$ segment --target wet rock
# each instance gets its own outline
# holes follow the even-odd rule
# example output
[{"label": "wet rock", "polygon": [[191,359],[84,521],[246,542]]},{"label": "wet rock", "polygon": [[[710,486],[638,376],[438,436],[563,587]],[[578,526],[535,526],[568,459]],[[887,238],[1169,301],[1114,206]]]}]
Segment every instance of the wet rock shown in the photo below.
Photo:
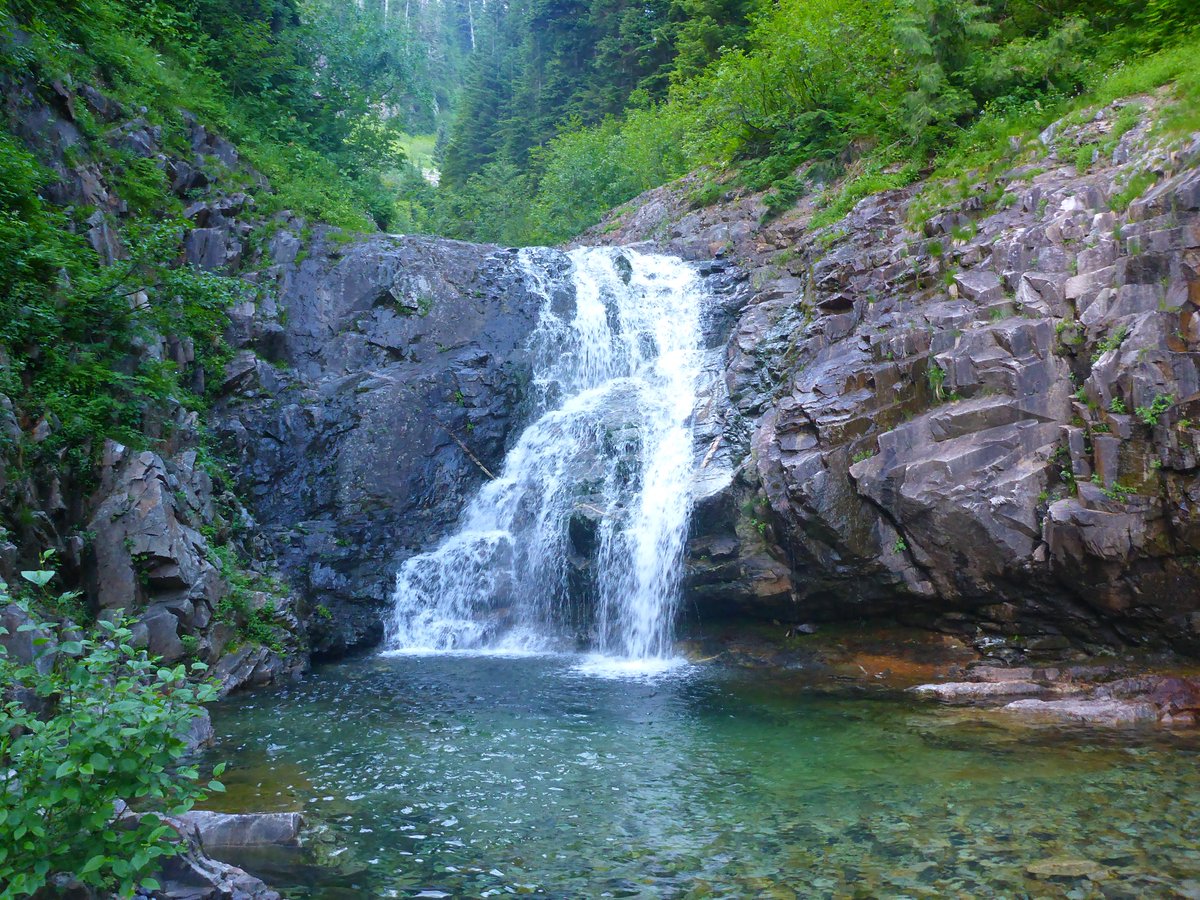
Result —
[{"label": "wet rock", "polygon": [[215,734],[210,716],[207,710],[201,709],[197,715],[193,717],[189,725],[185,740],[187,751],[192,752],[211,747],[215,742]]},{"label": "wet rock", "polygon": [[[307,603],[314,652],[333,655],[378,642],[400,562],[440,539],[478,486],[501,467],[504,450],[521,422],[530,369],[528,340],[545,298],[530,290],[515,256],[496,248],[441,240],[377,235],[336,241],[328,229],[316,229],[314,239],[299,256],[299,239],[285,230],[273,240],[275,299],[237,311],[230,337],[238,352],[226,372],[222,399],[213,414],[214,429],[237,462],[237,476],[258,520],[266,524],[286,577]],[[565,265],[563,258],[547,251],[548,264]],[[256,664],[247,658],[237,663],[239,671]]]},{"label": "wet rock", "polygon": [[1042,685],[1025,681],[1001,681],[997,682],[951,682],[920,685],[912,688],[913,693],[950,701],[970,701],[995,697],[1002,697],[1018,695],[1030,696],[1047,694],[1050,690]]},{"label": "wet rock", "polygon": [[233,814],[199,810],[193,810],[180,816],[180,820],[187,825],[194,827],[206,852],[219,857],[222,849],[268,846],[299,846],[303,819],[299,813],[269,813]]},{"label": "wet rock", "polygon": [[1025,699],[1006,704],[1003,709],[1030,718],[1090,725],[1117,726],[1155,723],[1158,718],[1154,704],[1144,702],[1097,699],[1075,699],[1055,700]]}]

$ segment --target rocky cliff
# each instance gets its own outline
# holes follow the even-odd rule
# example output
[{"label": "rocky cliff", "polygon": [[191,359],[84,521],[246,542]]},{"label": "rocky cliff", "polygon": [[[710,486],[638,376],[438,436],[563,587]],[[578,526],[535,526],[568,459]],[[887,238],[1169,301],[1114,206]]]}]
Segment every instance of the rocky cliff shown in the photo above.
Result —
[{"label": "rocky cliff", "polygon": [[308,601],[314,651],[328,653],[378,643],[400,561],[444,535],[475,488],[499,467],[510,432],[519,419],[530,369],[524,346],[544,299],[529,293],[514,251],[441,240],[377,235],[351,239],[318,228],[305,243],[296,228],[283,227],[272,240],[264,276],[278,286],[271,301],[234,310],[230,338],[237,351],[212,421],[235,461],[245,493],[270,534],[290,581]]},{"label": "rocky cliff", "polygon": [[[616,212],[585,241],[617,245],[642,241],[701,262],[713,293],[705,325],[709,354],[697,421],[699,489],[689,554],[688,611],[702,622],[750,617],[791,623],[890,618],[968,635],[989,655],[1053,654],[1070,647],[1145,645],[1200,652],[1200,517],[1197,513],[1200,257],[1200,140],[1169,140],[1154,129],[1160,98],[1142,96],[1078,116],[1011,150],[1012,166],[946,186],[926,183],[863,198],[842,220],[814,228],[820,193],[771,219],[762,197],[730,191],[715,207],[695,208],[693,179],[655,191]],[[145,641],[168,661],[194,655],[215,663],[228,686],[269,681],[305,665],[309,651],[332,655],[379,641],[398,563],[446,533],[474,489],[497,468],[522,416],[529,369],[525,343],[544,298],[531,292],[516,251],[428,238],[349,234],[256,210],[253,192],[268,189],[232,146],[188,116],[186,145],[82,86],[49,98],[9,92],[10,118],[56,173],[53,201],[96,211],[81,224],[96,253],[111,264],[125,253],[113,227],[125,212],[112,172],[87,158],[75,111],[84,105],[104,126],[104,141],[160,168],[184,206],[181,257],[196,268],[239,275],[256,290],[227,314],[230,361],[214,385],[187,340],[154,334],[140,351],[171,363],[214,399],[204,421],[181,405],[158,411],[145,447],[105,443],[94,482],[86,491],[60,472],[12,467],[2,489],[14,523],[0,550],[0,575],[10,581],[36,547],[58,547],[66,576],[84,585],[95,609],[134,609]],[[10,464],[56,426],[4,418]]]},{"label": "rocky cliff", "polygon": [[1064,120],[1025,144],[1014,140],[1008,166],[941,184],[923,183],[866,197],[835,223],[811,227],[823,197],[816,193],[773,220],[762,197],[730,190],[714,207],[695,208],[697,176],[649,193],[611,214],[585,241],[616,244],[645,240],[686,257],[735,261],[743,273],[747,301],[725,351],[722,371],[731,401],[722,438],[739,452],[729,485],[716,485],[698,505],[689,562],[689,597],[702,618],[752,616],[795,623],[889,617],[965,634],[987,653],[1007,658],[1086,646],[1143,645],[1200,653],[1200,575],[1198,310],[1200,298],[1200,137],[1167,139],[1155,126],[1162,98],[1138,96]]},{"label": "rocky cliff", "polygon": [[[260,214],[254,197],[271,189],[231,144],[185,113],[182,134],[171,133],[89,87],[55,84],[52,92],[31,84],[8,84],[5,111],[12,131],[52,174],[45,197],[66,211],[104,265],[134,270],[121,229],[132,216],[123,175],[144,161],[158,171],[181,212],[177,264],[238,278],[247,288],[243,301],[228,310],[222,351],[231,358],[222,369],[205,368],[191,340],[156,331],[137,338],[120,367],[134,372],[147,360],[172,368],[208,408],[192,398],[141,404],[142,432],[135,447],[103,439],[77,450],[86,463],[33,463],[35,448],[60,426],[50,417],[30,421],[1,395],[0,578],[18,590],[43,549],[56,550],[57,586],[83,588],[83,608],[65,615],[132,614],[139,639],[169,664],[188,657],[209,662],[227,689],[273,681],[306,667],[310,652],[333,653],[377,642],[399,558],[437,539],[457,515],[465,498],[499,462],[512,422],[519,418],[528,369],[520,352],[543,300],[526,292],[515,252],[432,239],[346,234],[281,215]],[[130,304],[146,304],[145,294],[131,293]]]}]

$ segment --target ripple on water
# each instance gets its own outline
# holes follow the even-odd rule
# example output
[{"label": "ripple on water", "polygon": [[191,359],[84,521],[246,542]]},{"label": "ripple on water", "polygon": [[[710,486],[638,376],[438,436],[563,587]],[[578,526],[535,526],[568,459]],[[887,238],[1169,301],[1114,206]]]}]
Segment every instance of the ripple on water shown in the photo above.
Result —
[{"label": "ripple on water", "polygon": [[423,890],[460,897],[531,891],[548,896],[1094,896],[1186,896],[1200,891],[1200,803],[1194,781],[1200,747],[1195,736],[1037,728],[1000,731],[990,721],[917,705],[894,695],[813,695],[789,688],[782,673],[738,672],[684,665],[660,673],[598,674],[587,659],[564,657],[502,658],[477,656],[373,658],[322,670],[296,686],[233,698],[214,710],[220,745],[214,754],[231,762],[221,803],[230,809],[303,809],[322,829],[316,840],[335,865],[264,873],[293,897],[418,896]]}]

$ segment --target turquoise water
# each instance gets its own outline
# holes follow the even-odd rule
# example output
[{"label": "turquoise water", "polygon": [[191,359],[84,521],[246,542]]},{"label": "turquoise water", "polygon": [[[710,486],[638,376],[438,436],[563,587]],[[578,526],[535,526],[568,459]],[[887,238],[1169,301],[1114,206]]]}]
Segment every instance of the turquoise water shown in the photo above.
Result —
[{"label": "turquoise water", "polygon": [[229,791],[210,805],[231,810],[303,810],[318,828],[317,846],[328,867],[275,863],[262,873],[290,897],[486,897],[515,893],[559,897],[1200,897],[1200,741],[1191,733],[1015,728],[993,714],[967,713],[919,703],[889,691],[824,691],[788,673],[693,667],[648,680],[604,678],[580,673],[574,659],[429,656],[367,659],[321,669],[297,685],[240,696],[217,707],[214,718]]}]

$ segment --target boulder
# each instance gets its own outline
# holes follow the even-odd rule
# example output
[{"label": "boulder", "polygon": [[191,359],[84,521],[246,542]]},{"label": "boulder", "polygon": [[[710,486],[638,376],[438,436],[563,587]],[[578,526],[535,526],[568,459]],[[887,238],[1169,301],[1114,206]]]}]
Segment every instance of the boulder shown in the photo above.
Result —
[{"label": "boulder", "polygon": [[193,810],[178,817],[184,824],[194,828],[206,852],[220,856],[223,849],[271,846],[300,847],[300,834],[304,823],[300,813],[270,813],[232,814],[199,810]]},{"label": "boulder", "polygon": [[1153,724],[1158,718],[1154,705],[1146,702],[1098,699],[1074,699],[1054,700],[1024,699],[1005,704],[1004,710],[1035,719],[1091,725],[1118,726],[1141,724]]}]

